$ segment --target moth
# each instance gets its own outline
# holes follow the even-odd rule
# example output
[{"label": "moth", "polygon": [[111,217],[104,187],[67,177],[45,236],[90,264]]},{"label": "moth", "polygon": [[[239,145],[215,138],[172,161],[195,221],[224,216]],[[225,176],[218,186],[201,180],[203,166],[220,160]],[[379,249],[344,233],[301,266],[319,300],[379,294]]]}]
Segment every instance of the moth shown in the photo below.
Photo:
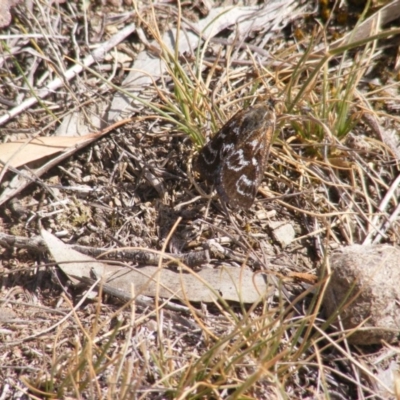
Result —
[{"label": "moth", "polygon": [[249,107],[236,113],[213,137],[201,150],[193,167],[199,172],[201,177],[216,187],[217,192],[223,202],[228,203],[233,208],[249,208],[253,204],[264,170],[276,123],[275,110],[268,104],[263,103]]}]

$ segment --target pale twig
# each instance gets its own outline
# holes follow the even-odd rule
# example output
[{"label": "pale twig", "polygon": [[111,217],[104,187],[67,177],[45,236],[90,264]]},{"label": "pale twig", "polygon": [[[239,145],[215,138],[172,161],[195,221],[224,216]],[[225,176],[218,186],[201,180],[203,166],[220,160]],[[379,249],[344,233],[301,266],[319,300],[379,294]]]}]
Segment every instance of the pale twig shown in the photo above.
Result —
[{"label": "pale twig", "polygon": [[[379,205],[377,212],[374,217],[371,223],[371,226],[377,226],[379,221],[380,217],[388,205],[389,202],[395,194],[395,193],[398,188],[400,184],[400,174],[395,180],[389,189]],[[372,239],[373,234],[377,231],[371,230],[365,239],[363,245],[374,243],[375,244],[379,242],[384,236],[384,232],[389,228],[391,224],[397,217],[400,212],[400,206],[398,205],[395,210],[392,214],[390,218],[384,223],[374,239]]]},{"label": "pale twig", "polygon": [[79,74],[88,66],[103,59],[107,53],[117,45],[128,37],[136,28],[134,24],[131,24],[120,31],[108,41],[98,48],[89,56],[84,59],[82,65],[77,64],[72,67],[61,77],[55,79],[43,88],[37,90],[35,97],[31,97],[13,109],[0,116],[0,126],[7,122],[14,117],[38,102],[38,99],[42,99],[53,93],[56,90],[64,85],[66,81],[69,81]]}]

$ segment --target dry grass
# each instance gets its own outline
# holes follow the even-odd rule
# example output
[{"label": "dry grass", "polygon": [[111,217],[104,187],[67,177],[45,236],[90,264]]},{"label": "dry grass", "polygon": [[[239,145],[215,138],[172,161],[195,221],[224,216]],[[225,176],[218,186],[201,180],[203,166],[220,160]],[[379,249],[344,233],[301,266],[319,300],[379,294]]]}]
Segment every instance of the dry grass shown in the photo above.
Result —
[{"label": "dry grass", "polygon": [[[73,3],[46,5],[34,0],[31,12],[19,4],[14,10],[13,24],[2,32],[1,97],[13,100],[14,105],[1,104],[1,114],[31,96],[39,98],[40,88],[86,57],[92,43],[102,42],[133,19],[138,31],[113,56],[84,69],[83,73],[2,126],[2,139],[7,140],[38,134],[49,135],[66,115],[76,111],[90,116],[99,112],[95,105],[111,103],[115,91],[126,95],[133,101],[140,99],[132,123],[71,158],[6,204],[0,214],[1,232],[26,237],[38,234],[39,223],[73,243],[94,247],[135,247],[181,253],[207,249],[210,240],[218,238],[226,252],[205,260],[202,267],[245,264],[267,273],[274,294],[251,306],[223,301],[207,304],[185,304],[181,311],[168,311],[162,298],[149,308],[99,293],[72,286],[47,259],[47,255],[24,248],[4,247],[0,254],[1,292],[0,397],[13,398],[22,393],[28,398],[153,399],[250,399],[395,398],[384,391],[381,372],[399,357],[397,347],[358,348],[347,343],[345,334],[332,326],[333,316],[326,321],[320,307],[327,282],[330,251],[338,246],[356,243],[399,243],[396,196],[382,202],[398,174],[396,146],[391,146],[389,130],[398,130],[398,72],[381,65],[394,65],[393,33],[385,30],[357,45],[345,43],[326,54],[315,48],[334,39],[330,28],[341,34],[354,29],[351,11],[346,25],[322,24],[304,13],[300,24],[274,33],[274,38],[262,49],[262,34],[242,39],[224,31],[229,40],[211,40],[199,50],[185,55],[170,52],[161,38],[168,28],[181,26],[186,19],[199,18],[200,9],[186,5],[153,7],[140,2],[118,8]],[[210,132],[214,132],[237,110],[272,97],[276,100],[279,122],[259,198],[252,209],[226,217],[215,199],[202,198],[192,184],[196,180],[189,162]],[[163,75],[138,96],[119,86],[131,63],[118,58],[126,54],[133,58],[145,47],[143,36],[152,43],[145,46],[167,65]],[[285,249],[272,239],[268,222],[263,215],[268,212],[276,220],[288,222],[296,229],[296,239]],[[13,177],[10,171],[3,176],[2,187]],[[183,218],[170,239],[169,234],[178,218]],[[259,57],[266,49],[273,57]],[[77,187],[97,189],[82,193]],[[196,182],[204,192],[210,189]]]}]

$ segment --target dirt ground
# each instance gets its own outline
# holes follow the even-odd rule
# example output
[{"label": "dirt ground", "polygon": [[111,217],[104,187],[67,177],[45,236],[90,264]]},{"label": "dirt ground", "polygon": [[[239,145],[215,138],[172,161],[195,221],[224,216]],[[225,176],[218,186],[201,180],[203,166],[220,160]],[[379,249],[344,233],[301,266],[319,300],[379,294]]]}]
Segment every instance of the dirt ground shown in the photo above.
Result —
[{"label": "dirt ground", "polygon": [[[385,13],[379,27],[359,23],[377,15],[382,6],[374,1],[368,11],[352,3],[280,1],[272,2],[139,2],[111,0],[100,2],[2,2],[0,74],[0,187],[0,399],[76,398],[89,399],[379,399],[400,398],[398,386],[399,342],[353,345],[343,327],[324,313],[323,300],[332,252],[354,244],[386,244],[397,247],[400,241],[398,216],[399,102],[398,24]],[[277,123],[255,202],[248,208],[232,209],[192,165],[203,145],[239,110],[272,100]],[[162,297],[159,288],[130,292],[121,287],[112,287],[90,267],[85,280],[60,269],[59,255],[72,262],[72,250],[79,252],[71,268],[85,268],[77,261],[99,258],[131,271],[135,268],[158,268],[192,276],[194,286],[201,271],[228,269],[245,270],[266,280],[268,291],[255,303],[245,301],[254,286],[238,302],[226,297],[223,288],[209,301],[200,301],[190,289],[186,296]],[[41,232],[45,230],[68,246],[54,250]]]}]

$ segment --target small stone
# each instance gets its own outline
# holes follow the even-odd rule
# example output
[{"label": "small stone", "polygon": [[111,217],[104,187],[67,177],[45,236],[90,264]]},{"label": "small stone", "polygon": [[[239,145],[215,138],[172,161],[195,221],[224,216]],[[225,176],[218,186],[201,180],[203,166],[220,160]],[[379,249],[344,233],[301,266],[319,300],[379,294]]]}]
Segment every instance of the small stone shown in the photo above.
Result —
[{"label": "small stone", "polygon": [[295,238],[295,231],[293,227],[290,223],[283,221],[271,221],[267,224],[272,231],[272,234],[275,241],[279,243],[283,248],[288,246]]},{"label": "small stone", "polygon": [[350,343],[361,345],[379,344],[383,340],[387,342],[393,342],[399,339],[400,331],[400,309],[399,305],[400,295],[400,249],[387,245],[353,245],[334,252],[330,259],[332,273],[328,285],[324,299],[324,309],[328,318],[341,307],[340,315],[344,330],[358,329],[347,338]]}]

